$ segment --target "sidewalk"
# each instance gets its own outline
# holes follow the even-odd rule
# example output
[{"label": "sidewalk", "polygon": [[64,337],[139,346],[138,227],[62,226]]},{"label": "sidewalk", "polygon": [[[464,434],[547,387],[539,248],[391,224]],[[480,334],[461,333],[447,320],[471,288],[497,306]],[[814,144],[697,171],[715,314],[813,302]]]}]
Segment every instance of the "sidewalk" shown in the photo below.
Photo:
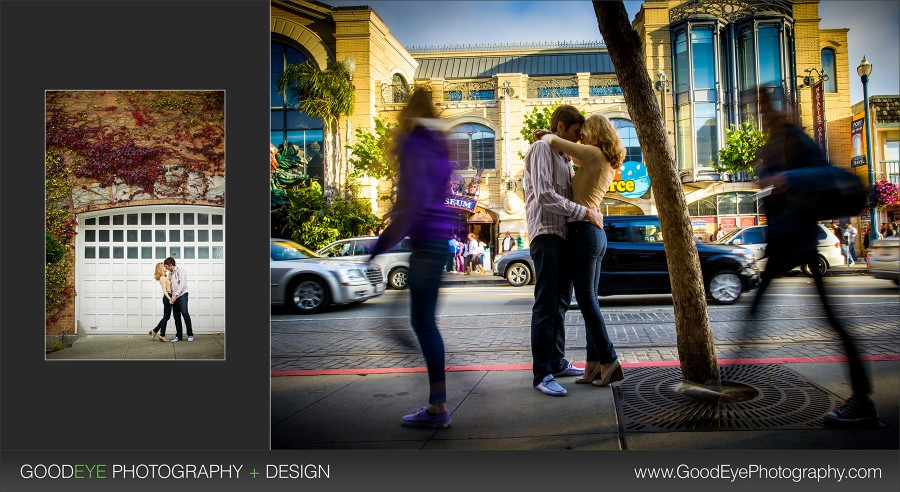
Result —
[{"label": "sidewalk", "polygon": [[175,343],[152,340],[146,335],[90,335],[79,337],[72,346],[53,352],[47,353],[46,360],[68,360],[72,359],[89,360],[219,360],[225,359],[225,333],[202,333],[195,335],[193,343],[185,340]]},{"label": "sidewalk", "polygon": [[[900,356],[889,360],[870,360],[866,363],[871,373],[880,422],[877,428],[855,429],[825,428],[820,416],[850,392],[844,362],[833,360],[825,362],[771,363],[734,366],[762,370],[766,377],[780,372],[797,377],[812,398],[795,406],[784,406],[749,428],[723,431],[722,425],[765,413],[766,409],[743,411],[771,397],[713,407],[715,415],[695,430],[666,430],[665,426],[675,426],[682,413],[653,410],[640,422],[624,414],[635,410],[628,403],[630,391],[639,392],[630,379],[641,379],[641,374],[666,369],[640,364],[625,366],[626,381],[604,388],[573,383],[573,378],[558,378],[569,393],[564,397],[549,397],[532,389],[530,369],[509,367],[451,368],[447,374],[448,403],[452,416],[452,426],[439,430],[401,427],[400,417],[425,403],[427,396],[427,374],[398,370],[382,373],[288,376],[272,377],[272,449],[427,449],[450,450],[575,450],[822,449],[898,449],[898,421],[900,410]],[[642,406],[653,407],[659,403],[652,394],[664,394],[680,379],[680,370],[675,366],[667,368],[677,376],[668,384],[656,385],[649,398],[639,398]],[[769,386],[781,386],[784,394],[795,392],[794,384],[777,378]]]}]

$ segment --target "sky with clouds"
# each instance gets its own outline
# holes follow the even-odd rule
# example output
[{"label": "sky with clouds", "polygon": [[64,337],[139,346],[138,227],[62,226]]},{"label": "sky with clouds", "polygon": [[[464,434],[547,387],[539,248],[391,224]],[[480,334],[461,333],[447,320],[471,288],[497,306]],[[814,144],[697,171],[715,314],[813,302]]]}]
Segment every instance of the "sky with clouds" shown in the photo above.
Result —
[{"label": "sky with clouds", "polygon": [[[320,0],[333,6],[370,5],[387,25],[392,35],[406,46],[431,46],[436,45],[601,40],[591,1],[538,1],[396,0]],[[850,67],[844,67],[845,76],[850,76],[852,102],[859,102],[863,96],[861,83],[855,69],[864,54],[873,66],[869,84],[869,94],[900,94],[900,0],[822,0],[819,9],[822,28],[849,28],[848,36]],[[632,19],[640,9],[641,1],[624,1],[625,7]],[[801,74],[805,67],[797,67]]]}]

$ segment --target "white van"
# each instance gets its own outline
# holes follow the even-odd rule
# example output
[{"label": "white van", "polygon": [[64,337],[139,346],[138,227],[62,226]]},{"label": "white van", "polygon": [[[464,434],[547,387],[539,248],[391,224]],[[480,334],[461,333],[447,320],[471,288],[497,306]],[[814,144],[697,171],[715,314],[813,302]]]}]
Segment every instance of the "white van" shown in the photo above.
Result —
[{"label": "white van", "polygon": [[[757,261],[757,266],[760,271],[764,271],[767,259],[763,259],[767,242],[766,236],[768,228],[764,225],[759,225],[742,228],[734,231],[713,243],[735,245],[751,251]],[[846,261],[841,252],[840,243],[838,239],[830,229],[820,223],[817,238],[819,242],[818,247],[818,262],[817,267],[822,275],[830,268],[836,265],[844,265]],[[808,276],[812,275],[806,265],[800,269]]]}]

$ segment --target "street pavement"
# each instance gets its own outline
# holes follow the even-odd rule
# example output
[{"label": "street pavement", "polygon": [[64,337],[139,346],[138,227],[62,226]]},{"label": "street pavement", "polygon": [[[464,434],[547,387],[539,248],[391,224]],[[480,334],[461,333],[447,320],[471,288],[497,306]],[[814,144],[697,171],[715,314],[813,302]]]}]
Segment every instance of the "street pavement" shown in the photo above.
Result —
[{"label": "street pavement", "polygon": [[[525,297],[507,302],[523,304],[518,313],[472,313],[443,311],[438,320],[446,348],[448,403],[453,422],[448,430],[414,429],[401,427],[399,418],[427,401],[427,379],[422,358],[402,309],[389,316],[369,317],[361,307],[305,318],[272,316],[272,448],[277,449],[608,450],[739,449],[897,449],[900,414],[900,313],[895,288],[884,286],[885,295],[834,306],[839,316],[856,338],[872,378],[880,423],[873,429],[838,429],[822,426],[821,415],[851,394],[842,347],[816,301],[792,303],[770,297],[760,319],[748,319],[746,305],[710,306],[709,313],[716,354],[724,374],[760,374],[751,385],[760,389],[760,396],[750,402],[712,407],[717,417],[694,430],[666,424],[641,425],[642,415],[627,400],[648,395],[646,404],[653,419],[669,411],[653,399],[658,392],[669,394],[680,381],[674,313],[671,304],[637,307],[603,306],[606,325],[625,369],[626,380],[606,388],[574,384],[571,377],[558,379],[570,393],[562,398],[547,397],[531,388],[530,301]],[[584,363],[584,323],[580,313],[575,309],[566,314],[567,358]],[[782,414],[731,430],[720,425],[719,417],[763,414],[772,399],[787,399],[776,410]],[[444,285],[461,294],[479,281],[449,274]],[[867,274],[864,269],[832,269],[832,276]],[[786,415],[805,412],[813,415],[785,424]],[[661,381],[652,374],[666,372]]]}]

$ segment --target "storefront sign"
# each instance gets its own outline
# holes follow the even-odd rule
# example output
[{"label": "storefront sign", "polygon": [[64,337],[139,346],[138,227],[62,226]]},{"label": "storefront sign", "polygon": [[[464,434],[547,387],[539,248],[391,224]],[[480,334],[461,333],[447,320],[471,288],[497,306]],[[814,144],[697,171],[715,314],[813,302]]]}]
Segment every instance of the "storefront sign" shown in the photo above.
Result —
[{"label": "storefront sign", "polygon": [[476,200],[469,199],[460,197],[446,197],[444,203],[445,205],[451,208],[466,210],[472,212],[475,210],[476,204]]},{"label": "storefront sign", "polygon": [[866,148],[865,143],[865,112],[854,115],[851,124],[851,167],[867,166]]},{"label": "storefront sign", "polygon": [[650,187],[650,180],[645,166],[641,163],[634,161],[629,161],[624,163],[618,168],[608,191],[611,193],[618,193],[627,198],[638,198],[646,194]]},{"label": "storefront sign", "polygon": [[755,222],[755,218],[753,217],[741,217],[740,220],[740,227],[742,228],[756,225]]},{"label": "storefront sign", "polygon": [[816,142],[827,156],[827,142],[825,116],[824,94],[823,89],[823,81],[811,86],[812,91],[813,111],[813,130],[814,138]]},{"label": "storefront sign", "polygon": [[737,228],[737,220],[734,216],[729,218],[727,217],[725,218],[720,218],[719,220],[720,224],[724,230],[732,230]]},{"label": "storefront sign", "polygon": [[474,212],[480,190],[481,178],[483,169],[479,169],[466,186],[465,182],[465,178],[459,175],[451,175],[449,195],[445,199],[444,204],[449,207]]}]

